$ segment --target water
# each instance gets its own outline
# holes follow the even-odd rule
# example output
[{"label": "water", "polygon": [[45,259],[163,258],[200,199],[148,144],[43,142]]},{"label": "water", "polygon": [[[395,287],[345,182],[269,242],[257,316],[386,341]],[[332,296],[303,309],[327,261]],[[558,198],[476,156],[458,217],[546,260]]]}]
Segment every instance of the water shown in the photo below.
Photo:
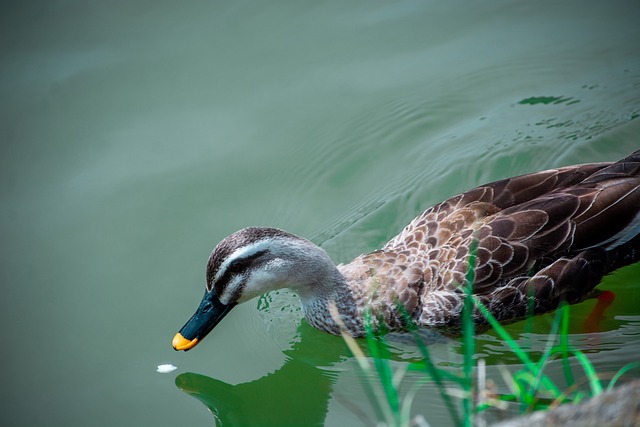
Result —
[{"label": "water", "polygon": [[[214,425],[214,417],[189,392],[197,395],[231,425],[373,425],[372,410],[361,386],[362,375],[340,341],[301,324],[297,300],[286,290],[236,308],[196,350],[178,354],[170,348],[171,337],[193,311],[203,291],[205,258],[221,238],[246,225],[274,225],[319,242],[338,263],[379,247],[423,209],[460,191],[494,179],[573,163],[615,160],[638,148],[640,103],[640,9],[635,2],[556,2],[494,1],[481,4],[408,1],[390,2],[81,2],[71,0],[0,5],[1,229],[3,349],[1,403],[2,425],[129,426]],[[582,329],[594,301],[574,306],[571,341],[588,352],[598,371],[607,374],[636,359],[640,348],[640,265],[632,266],[607,279],[603,286],[618,295],[594,333]],[[489,376],[502,385],[498,365],[506,362],[515,371],[517,362],[494,333],[480,335],[478,353],[487,358]],[[412,407],[433,425],[451,425],[433,385],[423,386]],[[440,365],[456,367],[461,361],[459,341],[434,342],[432,351]],[[543,343],[551,316],[537,318],[532,336],[518,323],[509,329],[526,342]],[[415,347],[400,337],[394,341],[394,367],[400,369],[418,356]],[[159,364],[173,364],[179,369],[169,374],[156,373]],[[408,376],[407,389],[420,378]]]}]

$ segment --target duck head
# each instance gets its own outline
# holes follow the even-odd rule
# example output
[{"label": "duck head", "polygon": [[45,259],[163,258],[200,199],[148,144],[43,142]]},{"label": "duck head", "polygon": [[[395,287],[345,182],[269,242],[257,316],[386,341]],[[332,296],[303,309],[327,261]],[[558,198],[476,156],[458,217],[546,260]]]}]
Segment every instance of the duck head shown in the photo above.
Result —
[{"label": "duck head", "polygon": [[291,288],[303,299],[322,291],[327,275],[334,275],[337,270],[324,250],[305,239],[276,228],[250,227],[236,232],[220,242],[211,253],[207,264],[205,293],[195,313],[174,337],[172,344],[174,349],[186,351],[196,346],[229,312],[233,307],[274,289]]}]

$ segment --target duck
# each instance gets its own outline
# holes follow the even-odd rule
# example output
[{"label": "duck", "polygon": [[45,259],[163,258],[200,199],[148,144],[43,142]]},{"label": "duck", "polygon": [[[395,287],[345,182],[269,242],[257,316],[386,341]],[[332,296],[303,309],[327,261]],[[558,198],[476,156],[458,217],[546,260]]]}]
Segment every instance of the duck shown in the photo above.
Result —
[{"label": "duck", "polygon": [[[424,211],[380,249],[359,256],[349,263],[336,265],[322,248],[308,240],[278,228],[268,227],[247,227],[233,233],[216,245],[207,261],[205,293],[195,313],[172,339],[174,350],[190,350],[206,337],[234,307],[273,290],[288,288],[298,295],[306,321],[314,327],[331,334],[347,333],[355,337],[365,336],[365,318],[374,320],[374,326],[389,331],[404,331],[410,324],[453,333],[460,331],[466,287],[471,286],[472,293],[498,321],[505,323],[556,309],[563,302],[573,304],[586,298],[607,273],[640,260],[640,149],[619,161],[584,164],[557,168],[495,181],[454,196]],[[487,319],[476,309],[472,316],[477,327],[487,326]]]}]

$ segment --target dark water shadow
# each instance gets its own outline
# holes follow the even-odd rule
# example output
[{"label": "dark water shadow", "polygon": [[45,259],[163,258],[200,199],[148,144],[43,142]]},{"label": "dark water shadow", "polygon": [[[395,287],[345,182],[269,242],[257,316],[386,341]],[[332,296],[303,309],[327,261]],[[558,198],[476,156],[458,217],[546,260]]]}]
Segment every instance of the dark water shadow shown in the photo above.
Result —
[{"label": "dark water shadow", "polygon": [[299,329],[300,340],[293,345],[292,349],[285,351],[287,359],[283,366],[275,372],[253,381],[234,385],[197,373],[184,373],[177,376],[175,382],[179,389],[202,402],[214,414],[217,426],[323,426],[327,412],[329,399],[338,373],[318,366],[329,367],[349,356],[342,338],[320,332],[309,326],[306,322],[302,322]]},{"label": "dark water shadow", "polygon": [[[274,372],[253,381],[234,385],[198,373],[184,373],[177,376],[175,382],[179,389],[202,402],[213,413],[217,426],[323,426],[328,409],[328,403],[333,391],[333,387],[341,371],[331,367],[351,356],[343,339],[317,330],[303,320],[298,329],[298,339],[289,350],[283,351],[287,358],[283,366]],[[423,358],[416,353],[416,358],[406,357],[416,351],[414,338],[409,334],[393,333],[386,336],[390,352],[382,357],[404,362],[419,362]],[[425,329],[420,331],[421,338],[426,345],[453,342],[439,333]],[[346,397],[338,399],[367,424],[375,425],[375,419],[371,419]],[[360,346],[364,354],[370,356],[365,344]]]}]

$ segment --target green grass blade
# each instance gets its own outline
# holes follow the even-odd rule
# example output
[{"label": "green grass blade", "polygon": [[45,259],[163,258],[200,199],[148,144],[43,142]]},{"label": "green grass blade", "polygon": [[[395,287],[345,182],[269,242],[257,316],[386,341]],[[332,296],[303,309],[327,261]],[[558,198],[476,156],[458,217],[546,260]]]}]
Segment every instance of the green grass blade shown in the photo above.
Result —
[{"label": "green grass blade", "polygon": [[[472,296],[475,305],[482,314],[486,318],[490,325],[494,330],[504,341],[530,372],[538,372],[539,369],[535,363],[533,363],[529,357],[495,318],[477,297]],[[554,394],[561,395],[561,390],[546,377],[542,377],[541,383]]]},{"label": "green grass blade", "polygon": [[411,407],[418,391],[424,383],[425,380],[414,383],[413,385],[406,394],[403,401],[400,414],[401,414],[400,421],[402,426],[409,426],[411,423]]},{"label": "green grass blade", "polygon": [[[539,388],[542,382],[547,380],[546,376],[543,373],[548,360],[554,355],[558,347],[554,345],[558,332],[561,328],[564,317],[564,312],[561,307],[554,317],[549,334],[545,351],[536,364],[536,371],[531,373],[535,374],[535,380],[528,384],[526,391],[526,394],[536,396],[542,392]],[[552,397],[555,399],[563,398],[562,394],[558,395],[552,391]],[[566,341],[566,347],[562,352],[566,354],[568,350],[568,338]],[[533,409],[532,405],[526,407],[520,409],[526,411]],[[536,400],[534,399],[528,399],[535,404]]]},{"label": "green grass blade", "polygon": [[[583,369],[588,380],[592,391],[592,396],[596,396],[602,393],[603,391],[602,385],[600,380],[593,365],[582,351],[573,348],[569,350],[576,358],[580,364]],[[556,348],[553,353],[560,354],[564,357],[565,350],[562,348]]]},{"label": "green grass blade", "polygon": [[381,394],[375,385],[373,380],[374,374],[373,370],[371,366],[353,338],[345,331],[342,336],[351,353],[355,358],[364,377],[363,386],[364,391],[372,405],[373,409],[378,420],[386,420],[393,419],[385,402],[380,399]]},{"label": "green grass blade", "polygon": [[593,365],[592,364],[583,352],[577,349],[573,349],[573,353],[580,363],[584,370],[589,382],[592,392],[592,396],[597,396],[602,394],[603,390],[602,385]]},{"label": "green grass blade", "polygon": [[396,425],[398,424],[400,415],[400,409],[398,393],[393,383],[393,371],[390,364],[388,347],[382,336],[386,331],[382,331],[378,332],[374,330],[371,316],[369,310],[365,310],[364,315],[365,334],[366,343],[373,360],[375,369],[381,382],[385,398],[390,410],[391,414]]},{"label": "green grass blade", "polygon": [[[571,348],[569,353],[574,355],[585,373],[591,389],[591,396],[597,396],[603,392],[602,384],[592,364],[583,352],[577,349]],[[577,404],[582,398],[584,393],[578,391],[567,394],[567,392],[557,395],[554,404],[562,403],[564,401],[568,399]],[[566,350],[560,346],[553,348],[551,355],[561,355],[564,359]],[[575,389],[575,385],[569,388],[569,390]]]},{"label": "green grass blade", "polygon": [[631,362],[620,369],[614,376],[607,387],[607,391],[611,391],[618,379],[628,371],[632,369],[639,368],[640,368],[640,362]]},{"label": "green grass blade", "polygon": [[466,277],[465,296],[462,315],[462,335],[464,385],[463,390],[466,397],[463,401],[464,417],[464,425],[471,427],[473,420],[473,372],[475,352],[475,323],[473,313],[474,308],[473,299],[473,288],[475,277],[476,254],[478,245],[477,239],[474,239],[469,250],[468,264]]},{"label": "green grass blade", "polygon": [[335,305],[330,305],[329,310],[334,321],[339,325],[341,335],[350,352],[355,358],[363,375],[363,388],[372,406],[378,420],[386,420],[387,424],[392,425],[393,419],[389,406],[381,399],[382,394],[373,379],[373,370],[368,360],[352,336],[348,333],[346,328]]},{"label": "green grass blade", "polygon": [[427,345],[423,341],[418,332],[418,328],[413,322],[409,314],[403,305],[398,303],[398,308],[402,315],[407,329],[411,334],[415,341],[423,357],[424,366],[420,368],[427,372],[434,381],[455,425],[462,425],[459,414],[448,393],[444,384],[443,377],[446,377],[447,380],[453,381],[459,384],[461,379],[445,370],[439,368],[434,364]]},{"label": "green grass blade", "polygon": [[563,371],[565,376],[565,380],[568,386],[572,387],[575,383],[573,375],[570,364],[569,357],[570,348],[569,343],[569,304],[563,304],[560,309],[562,316],[562,326],[560,336],[560,344],[563,351],[562,356]]}]

